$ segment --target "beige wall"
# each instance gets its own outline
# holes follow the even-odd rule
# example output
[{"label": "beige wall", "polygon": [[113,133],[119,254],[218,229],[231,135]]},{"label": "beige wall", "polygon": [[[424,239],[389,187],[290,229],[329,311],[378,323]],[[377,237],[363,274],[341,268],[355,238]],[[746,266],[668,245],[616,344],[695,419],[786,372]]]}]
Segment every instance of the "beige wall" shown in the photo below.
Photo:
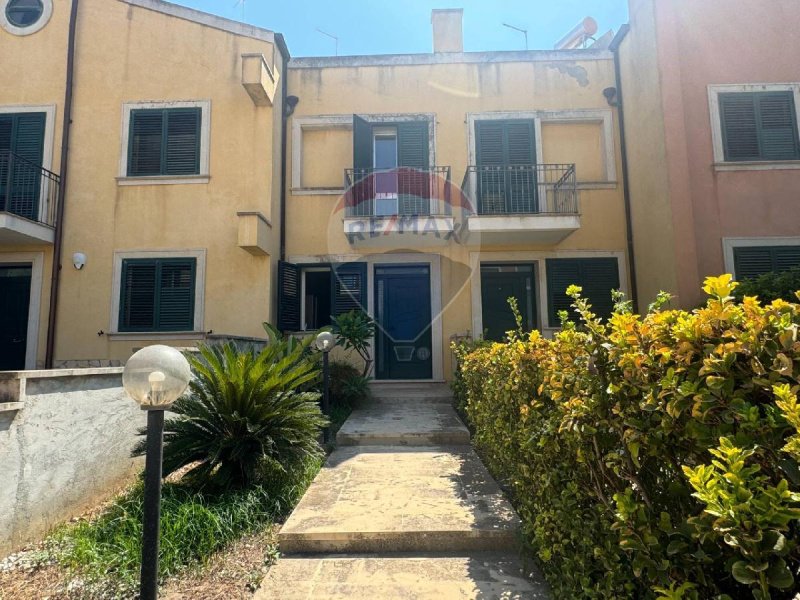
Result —
[{"label": "beige wall", "polygon": [[[109,335],[116,323],[111,304],[119,292],[111,288],[115,252],[206,250],[203,330],[225,335],[263,336],[261,322],[275,318],[271,282],[279,252],[280,128],[281,97],[278,91],[274,107],[256,106],[242,85],[241,54],[261,52],[279,77],[282,69],[280,53],[268,35],[260,31],[253,36],[222,30],[230,24],[217,20],[223,27],[199,23],[115,0],[82,0],[79,11],[71,149],[65,209],[63,263],[55,356],[57,363],[76,360],[126,359],[134,349],[156,340],[188,345],[184,338],[161,340],[156,336]],[[119,185],[124,103],[168,101],[210,101],[210,161],[208,182],[199,184],[186,181],[170,185]],[[26,86],[0,84],[0,104],[19,102],[59,102],[63,94],[67,2],[57,2],[53,20],[37,34],[18,38],[1,31],[3,47],[20,60],[0,60],[0,81],[19,81],[25,72]],[[272,224],[266,244],[267,256],[255,256],[238,247],[239,210],[261,212]],[[70,265],[73,252],[86,253],[86,267],[78,272]]]},{"label": "beige wall", "polygon": [[[800,205],[797,201],[800,173],[796,168],[726,171],[714,167],[708,85],[725,84],[800,83],[800,69],[794,57],[800,55],[800,17],[795,0],[738,0],[734,6],[726,0],[660,2],[655,0],[630,0],[631,34],[622,47],[625,68],[623,75],[630,156],[638,271],[645,295],[655,289],[650,282],[654,272],[675,272],[657,280],[660,287],[677,294],[680,305],[692,306],[703,300],[699,284],[705,276],[724,272],[722,239],[727,237],[800,236]],[[671,222],[674,241],[663,254],[675,255],[673,268],[669,258],[653,256],[646,247],[660,230],[664,236]]]},{"label": "beige wall", "polygon": [[[523,253],[552,256],[578,252],[623,253],[625,249],[624,216],[621,187],[607,178],[606,162],[611,161],[611,170],[620,173],[616,116],[603,95],[603,89],[614,84],[611,54],[588,52],[584,60],[548,60],[546,56],[515,62],[493,62],[488,59],[473,65],[455,58],[444,64],[386,65],[387,59],[364,57],[361,65],[329,63],[311,67],[313,59],[292,61],[289,72],[289,91],[301,99],[288,127],[316,119],[314,127],[302,128],[301,177],[301,189],[293,189],[287,201],[287,253],[289,260],[352,260],[361,255],[388,252],[414,252],[441,256],[441,278],[444,375],[452,372],[452,358],[448,347],[451,336],[473,333],[471,255],[480,252],[482,261],[501,261]],[[540,242],[534,237],[501,245],[471,238],[468,242],[435,246],[405,239],[380,249],[350,245],[343,232],[341,192],[322,193],[311,188],[341,188],[345,169],[352,166],[352,132],[348,124],[353,115],[433,115],[435,148],[432,164],[451,167],[453,182],[460,183],[470,162],[467,121],[469,114],[508,112],[510,117],[542,116],[538,111],[549,111],[554,121],[541,124],[543,162],[577,163],[577,181],[586,182],[580,194],[581,228],[556,245]],[[568,121],[578,112],[609,115],[611,156],[606,160],[603,124],[594,117],[581,122]],[[292,180],[293,134],[290,141],[287,177]],[[318,123],[325,116],[332,122],[326,128]],[[626,280],[624,260],[620,277]],[[563,122],[554,117],[556,113],[565,117]]]}]

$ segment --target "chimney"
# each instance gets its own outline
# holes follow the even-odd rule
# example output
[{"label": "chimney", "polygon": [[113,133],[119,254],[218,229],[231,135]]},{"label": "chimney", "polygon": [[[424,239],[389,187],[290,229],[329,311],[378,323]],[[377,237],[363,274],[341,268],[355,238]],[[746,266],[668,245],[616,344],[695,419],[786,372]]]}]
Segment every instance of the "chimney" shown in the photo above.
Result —
[{"label": "chimney", "polygon": [[433,53],[463,52],[463,33],[462,29],[463,9],[432,9],[431,20],[433,31]]}]

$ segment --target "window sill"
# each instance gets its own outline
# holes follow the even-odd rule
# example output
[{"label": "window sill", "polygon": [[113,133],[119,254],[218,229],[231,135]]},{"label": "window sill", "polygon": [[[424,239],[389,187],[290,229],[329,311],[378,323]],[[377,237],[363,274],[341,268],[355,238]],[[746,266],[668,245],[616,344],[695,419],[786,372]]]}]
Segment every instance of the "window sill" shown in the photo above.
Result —
[{"label": "window sill", "polygon": [[210,179],[210,175],[188,175],[186,176],[162,176],[140,177],[116,177],[118,186],[166,185],[193,184],[208,184]]},{"label": "window sill", "polygon": [[342,195],[347,191],[343,188],[292,188],[290,193],[294,196],[303,196],[326,195]]},{"label": "window sill", "polygon": [[182,331],[178,332],[110,332],[106,334],[109,340],[115,341],[119,340],[134,341],[165,340],[201,340],[206,338],[207,333],[203,331]]},{"label": "window sill", "polygon": [[790,160],[788,161],[753,161],[731,162],[715,163],[713,166],[715,171],[721,172],[730,171],[756,171],[779,170],[795,170],[800,169],[800,160]]}]

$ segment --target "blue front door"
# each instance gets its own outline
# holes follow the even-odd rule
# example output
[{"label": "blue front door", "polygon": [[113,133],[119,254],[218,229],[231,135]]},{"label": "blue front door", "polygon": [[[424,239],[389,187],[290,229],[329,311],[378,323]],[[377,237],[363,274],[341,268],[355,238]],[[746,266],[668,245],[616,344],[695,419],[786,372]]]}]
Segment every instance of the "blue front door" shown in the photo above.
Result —
[{"label": "blue front door", "polygon": [[375,270],[375,303],[377,327],[376,338],[376,374],[378,379],[432,379],[431,288],[429,267],[416,265],[386,266],[376,265]]}]

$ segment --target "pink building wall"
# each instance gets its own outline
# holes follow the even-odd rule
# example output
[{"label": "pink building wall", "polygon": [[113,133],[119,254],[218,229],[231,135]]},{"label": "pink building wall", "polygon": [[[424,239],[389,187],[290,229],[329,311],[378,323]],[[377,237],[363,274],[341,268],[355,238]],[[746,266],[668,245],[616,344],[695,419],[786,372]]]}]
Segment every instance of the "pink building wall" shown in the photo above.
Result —
[{"label": "pink building wall", "polygon": [[[800,162],[770,166],[770,170],[747,170],[723,171],[715,167],[708,85],[717,84],[783,84],[800,82],[800,2],[794,0],[630,0],[632,30],[637,27],[636,15],[642,14],[641,3],[651,3],[655,25],[655,42],[664,125],[665,158],[674,233],[675,273],[681,305],[690,306],[702,300],[699,284],[705,276],[725,272],[722,238],[738,237],[800,236]],[[648,200],[633,197],[634,203]]]}]

